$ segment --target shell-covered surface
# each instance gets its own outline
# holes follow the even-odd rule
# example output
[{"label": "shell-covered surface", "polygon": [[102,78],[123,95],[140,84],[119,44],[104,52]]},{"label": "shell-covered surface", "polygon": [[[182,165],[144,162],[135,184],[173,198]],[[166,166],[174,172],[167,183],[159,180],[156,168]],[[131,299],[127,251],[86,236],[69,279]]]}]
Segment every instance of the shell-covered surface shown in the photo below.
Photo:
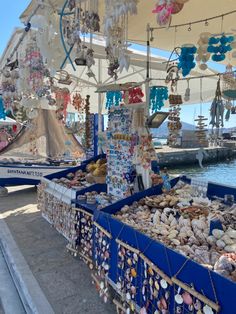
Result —
[{"label": "shell-covered surface", "polygon": [[[236,266],[235,262],[236,254],[236,232],[235,228],[236,222],[236,203],[231,207],[224,204],[219,200],[210,201],[208,198],[196,197],[194,188],[190,185],[179,184],[167,194],[158,195],[144,198],[136,202],[129,206],[124,206],[120,211],[116,213],[115,218],[140,231],[152,238],[163,243],[184,255],[207,267],[216,271],[232,280],[236,281]],[[212,230],[211,223],[219,220],[223,230],[217,229]]]}]

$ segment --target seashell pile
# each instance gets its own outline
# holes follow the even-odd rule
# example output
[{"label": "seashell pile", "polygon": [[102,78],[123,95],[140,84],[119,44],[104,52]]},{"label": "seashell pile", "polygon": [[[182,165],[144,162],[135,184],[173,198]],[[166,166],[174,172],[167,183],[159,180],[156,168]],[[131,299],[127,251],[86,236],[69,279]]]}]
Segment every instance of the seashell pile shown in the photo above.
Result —
[{"label": "seashell pile", "polygon": [[[186,185],[179,188],[172,189],[169,194],[158,195],[144,198],[136,202],[129,206],[125,206],[113,217],[144,233],[150,237],[163,243],[167,246],[203,265],[229,278],[236,282],[236,269],[235,258],[236,254],[235,205],[231,207],[224,205],[218,200],[211,201],[207,198],[199,197],[195,197],[194,192],[194,188],[190,185]],[[211,230],[211,223],[217,221],[222,225],[222,230],[216,229]],[[234,254],[229,256],[224,254]]]},{"label": "seashell pile", "polygon": [[97,209],[101,209],[114,203],[118,201],[119,199],[116,197],[108,194],[104,192],[99,193],[95,191],[90,191],[92,192],[87,192],[82,195],[78,195],[77,198],[77,200],[81,203],[85,203],[89,205],[96,205],[97,207]]},{"label": "seashell pile", "polygon": [[66,177],[52,179],[52,182],[54,182],[62,186],[78,190],[91,186],[91,185],[96,183],[96,181],[93,177],[102,177],[106,175],[106,171],[107,167],[106,163],[106,159],[98,159],[96,163],[92,162],[86,166],[86,171],[79,170],[74,173],[73,172],[69,173]]}]

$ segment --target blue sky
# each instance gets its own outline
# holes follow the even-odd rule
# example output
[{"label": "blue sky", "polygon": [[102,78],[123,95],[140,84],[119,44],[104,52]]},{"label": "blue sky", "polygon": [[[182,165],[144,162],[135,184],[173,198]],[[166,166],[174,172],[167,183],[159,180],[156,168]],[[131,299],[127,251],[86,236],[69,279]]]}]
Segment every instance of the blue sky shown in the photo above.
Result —
[{"label": "blue sky", "polygon": [[[20,14],[22,13],[30,1],[31,0],[0,0],[0,36],[1,40],[0,41],[0,55],[1,55],[15,27],[19,26],[23,26],[19,19]],[[199,104],[197,105],[192,105],[182,106],[182,111],[181,116],[182,120],[189,123],[193,123],[194,117],[200,113],[200,108]],[[225,123],[225,127],[236,127],[236,115],[232,115],[230,121]],[[155,49],[154,48],[152,52],[164,57],[169,57],[169,53]],[[212,63],[209,65],[215,68],[220,72],[223,72],[225,67],[216,63]],[[203,114],[209,117],[209,105],[203,105]],[[145,47],[135,45],[135,48],[139,47],[140,50],[145,50]]]},{"label": "blue sky", "polygon": [[19,18],[20,15],[24,10],[30,1],[31,0],[0,0],[0,36],[1,40],[0,41],[0,56],[4,50],[9,39],[15,27],[20,26],[22,26],[22,23],[20,23]]}]

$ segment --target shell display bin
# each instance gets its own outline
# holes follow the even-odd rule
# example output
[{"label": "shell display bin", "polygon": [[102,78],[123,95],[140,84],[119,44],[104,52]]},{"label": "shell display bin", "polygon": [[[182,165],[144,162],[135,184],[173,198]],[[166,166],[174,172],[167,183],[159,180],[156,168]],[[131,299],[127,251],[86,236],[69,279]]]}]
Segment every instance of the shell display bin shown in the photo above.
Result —
[{"label": "shell display bin", "polygon": [[[146,313],[184,313],[215,313],[230,314],[236,313],[234,305],[236,292],[236,283],[209,269],[177,252],[158,241],[153,239],[110,215],[117,212],[125,205],[131,205],[134,200],[132,197],[100,211],[94,211],[94,226],[103,231],[100,235],[107,233],[110,237],[105,239],[108,244],[109,252],[105,255],[110,258],[106,258],[103,254],[105,268],[109,268],[105,274],[106,279],[120,297],[118,303],[129,312]],[[207,191],[207,195],[210,197],[218,196],[223,198],[225,194],[230,194],[235,195],[236,189],[229,188],[214,184],[208,182]],[[140,200],[147,192],[150,195],[156,195],[161,193],[161,188],[158,187],[134,196],[136,201]],[[95,246],[93,258],[95,264],[101,264],[101,256],[98,257],[98,251]],[[183,180],[189,182],[191,181],[184,176]],[[172,184],[173,185],[180,179],[176,179]],[[99,235],[98,229],[93,231]]]},{"label": "shell display bin", "polygon": [[62,171],[49,175],[45,177],[41,180],[41,183],[43,183],[47,193],[53,195],[59,199],[63,199],[65,202],[70,203],[72,199],[76,199],[78,192],[76,189],[70,188],[66,188],[52,181],[54,179],[59,179],[64,177],[70,173],[74,173],[78,171],[79,170],[85,171],[86,170],[86,166],[93,161],[95,161],[95,162],[100,159],[106,158],[106,154],[102,154],[95,157],[82,162],[80,166],[69,168],[66,170]]}]

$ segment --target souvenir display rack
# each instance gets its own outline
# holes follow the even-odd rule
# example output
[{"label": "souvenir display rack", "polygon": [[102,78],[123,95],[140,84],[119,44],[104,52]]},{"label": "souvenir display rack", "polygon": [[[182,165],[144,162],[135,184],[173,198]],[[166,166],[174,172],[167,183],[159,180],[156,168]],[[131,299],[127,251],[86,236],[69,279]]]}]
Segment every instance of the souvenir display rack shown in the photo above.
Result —
[{"label": "souvenir display rack", "polygon": [[[111,256],[114,261],[110,261],[109,272],[107,276],[107,281],[115,291],[118,297],[115,302],[118,307],[122,305],[123,309],[130,312],[138,313],[143,310],[143,313],[158,313],[160,309],[166,313],[196,313],[201,310],[205,313],[230,313],[236,291],[236,283],[208,269],[177,252],[169,248],[162,243],[152,239],[146,235],[119,221],[111,215],[117,212],[125,205],[130,205],[135,201],[137,201],[146,196],[156,195],[161,193],[161,186],[156,187],[137,194],[99,211],[94,211],[94,223],[111,235]],[[211,183],[208,183],[207,190],[207,194],[209,198],[216,197],[223,198],[227,194],[232,194],[236,198],[236,189]],[[172,187],[180,179],[187,183],[192,183],[185,176],[171,181]],[[224,287],[225,294],[220,293]],[[94,259],[96,262],[96,255]]]}]

